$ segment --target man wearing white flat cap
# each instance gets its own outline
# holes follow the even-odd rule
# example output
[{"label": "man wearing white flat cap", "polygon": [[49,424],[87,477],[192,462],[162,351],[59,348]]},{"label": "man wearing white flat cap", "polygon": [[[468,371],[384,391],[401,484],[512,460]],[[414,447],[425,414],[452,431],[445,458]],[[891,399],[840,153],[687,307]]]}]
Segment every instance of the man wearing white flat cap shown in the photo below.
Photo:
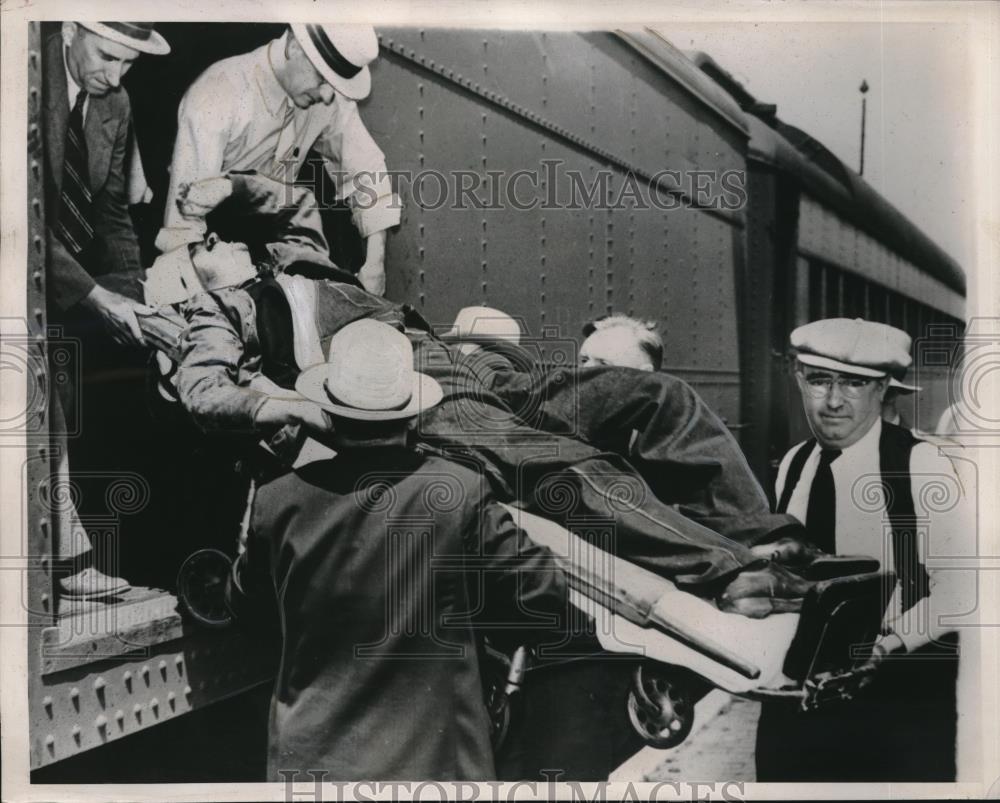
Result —
[{"label": "man wearing white flat cap", "polygon": [[329,342],[329,360],[303,372],[299,390],[334,418],[336,456],[282,474],[261,484],[254,499],[247,549],[235,565],[229,589],[230,603],[237,611],[279,587],[283,645],[271,713],[268,777],[279,781],[281,769],[323,770],[329,780],[492,780],[496,775],[480,669],[483,628],[520,644],[531,626],[541,639],[567,606],[567,581],[548,550],[531,542],[492,495],[485,475],[414,446],[409,436],[412,420],[441,402],[443,388],[431,377],[414,370],[414,350],[407,336],[388,324],[364,318],[340,329]]},{"label": "man wearing white flat cap", "polygon": [[370,93],[371,77],[368,66],[378,57],[378,40],[372,26],[293,23],[280,37],[249,53],[225,59],[209,67],[189,88],[180,104],[164,224],[169,229],[203,225],[201,220],[184,218],[177,206],[183,186],[232,171],[253,170],[292,185],[310,149],[316,147],[337,189],[338,197],[350,204],[353,222],[366,242],[366,259],[357,275],[368,291],[383,294],[386,230],[400,222],[400,208],[389,181],[384,155],[364,126],[356,104]]},{"label": "man wearing white flat cap", "polygon": [[883,571],[895,571],[897,582],[875,650],[884,660],[868,693],[847,707],[803,716],[781,703],[767,703],[762,711],[757,742],[758,780],[833,781],[954,780],[954,690],[957,649],[948,619],[970,612],[975,602],[967,596],[976,583],[969,573],[947,568],[947,559],[962,554],[962,544],[974,525],[963,512],[962,489],[951,462],[932,445],[917,439],[909,430],[882,420],[882,402],[893,379],[899,382],[910,364],[910,336],[895,327],[859,319],[826,319],[807,324],[792,331],[790,341],[796,355],[795,372],[812,438],[788,451],[780,465],[776,487],[777,509],[801,520],[814,544],[830,554],[866,555],[879,560]]}]

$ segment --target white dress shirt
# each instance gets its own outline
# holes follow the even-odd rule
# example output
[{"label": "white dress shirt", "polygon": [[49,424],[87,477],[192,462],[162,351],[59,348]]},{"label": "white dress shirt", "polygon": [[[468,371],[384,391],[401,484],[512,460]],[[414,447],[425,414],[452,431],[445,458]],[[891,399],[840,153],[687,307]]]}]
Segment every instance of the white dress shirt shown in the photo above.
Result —
[{"label": "white dress shirt", "polygon": [[[974,520],[970,513],[968,489],[964,488],[950,460],[931,443],[917,443],[910,455],[911,488],[917,520],[919,554],[930,575],[932,594],[903,614],[898,587],[886,615],[886,621],[899,635],[909,650],[956,628],[955,618],[972,612],[975,604],[976,579],[974,568],[958,569],[976,555]],[[861,555],[878,559],[883,570],[894,570],[892,535],[881,480],[879,450],[882,422],[878,420],[860,440],[845,449],[831,465],[836,493],[836,552],[843,555]],[[789,500],[787,512],[804,523],[812,484],[818,466],[821,451],[817,446],[808,457]],[[801,444],[788,451],[782,461],[776,483],[776,498],[781,498],[790,463]]]},{"label": "white dress shirt", "polygon": [[337,94],[329,107],[320,102],[305,109],[297,108],[279,83],[272,68],[272,59],[280,58],[284,36],[253,51],[217,62],[206,70],[187,91],[179,106],[177,139],[174,148],[164,226],[182,228],[193,224],[182,217],[175,204],[180,185],[223,174],[231,170],[254,170],[289,184],[294,181],[311,147],[316,146],[337,189],[338,198],[351,202],[353,220],[363,238],[400,223],[400,206],[389,181],[384,155],[364,126],[355,102]]},{"label": "white dress shirt", "polygon": [[[75,104],[80,91],[82,91],[80,86],[75,82],[68,66],[68,62],[66,49],[64,46],[63,51],[63,58],[66,77],[66,83],[69,109],[72,110]],[[86,121],[86,116],[89,106],[89,96],[84,100],[83,113],[83,120]]]}]

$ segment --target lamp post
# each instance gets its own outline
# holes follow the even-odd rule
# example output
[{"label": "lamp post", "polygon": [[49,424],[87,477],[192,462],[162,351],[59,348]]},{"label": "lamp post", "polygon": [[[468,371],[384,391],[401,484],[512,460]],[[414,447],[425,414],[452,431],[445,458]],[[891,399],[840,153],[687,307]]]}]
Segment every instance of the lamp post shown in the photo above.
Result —
[{"label": "lamp post", "polygon": [[865,96],[869,89],[867,82],[863,79],[859,89],[862,95],[861,116],[860,158],[859,175],[863,175],[864,171],[865,151],[866,106],[866,98]]}]

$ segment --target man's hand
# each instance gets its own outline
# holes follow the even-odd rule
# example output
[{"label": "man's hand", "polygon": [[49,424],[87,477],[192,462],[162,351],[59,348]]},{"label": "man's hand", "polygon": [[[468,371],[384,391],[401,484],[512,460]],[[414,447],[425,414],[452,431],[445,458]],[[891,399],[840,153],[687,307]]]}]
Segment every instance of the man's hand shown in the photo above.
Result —
[{"label": "man's hand", "polygon": [[359,271],[358,278],[362,285],[366,291],[375,295],[383,296],[385,292],[386,280],[384,268],[381,264],[373,265],[370,263],[365,263]]},{"label": "man's hand", "polygon": [[316,434],[330,434],[334,430],[332,418],[318,405],[305,399],[275,398],[268,398],[257,411],[255,421],[260,425],[299,425]]},{"label": "man's hand", "polygon": [[188,184],[183,184],[178,193],[177,205],[183,216],[191,218],[203,218],[231,195],[233,191],[232,181],[227,177],[221,176],[201,180]]},{"label": "man's hand", "polygon": [[95,284],[88,295],[80,302],[84,307],[100,317],[114,341],[122,345],[147,346],[136,316],[136,312],[149,315],[155,312],[152,308]]}]

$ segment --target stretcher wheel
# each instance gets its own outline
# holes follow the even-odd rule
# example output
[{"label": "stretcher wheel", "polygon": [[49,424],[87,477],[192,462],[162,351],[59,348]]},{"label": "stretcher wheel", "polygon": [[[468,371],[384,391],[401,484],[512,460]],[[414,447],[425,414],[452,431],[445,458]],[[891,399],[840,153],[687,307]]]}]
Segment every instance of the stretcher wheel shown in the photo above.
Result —
[{"label": "stretcher wheel", "polygon": [[219,628],[227,627],[233,620],[225,602],[225,586],[233,561],[218,549],[203,549],[195,552],[186,559],[178,572],[177,585],[177,593],[179,605],[188,616],[206,627]]},{"label": "stretcher wheel", "polygon": [[694,707],[689,695],[671,674],[670,670],[647,664],[640,664],[635,670],[627,702],[628,715],[634,730],[651,746],[662,749],[674,747],[682,743],[691,731],[694,721]]}]

